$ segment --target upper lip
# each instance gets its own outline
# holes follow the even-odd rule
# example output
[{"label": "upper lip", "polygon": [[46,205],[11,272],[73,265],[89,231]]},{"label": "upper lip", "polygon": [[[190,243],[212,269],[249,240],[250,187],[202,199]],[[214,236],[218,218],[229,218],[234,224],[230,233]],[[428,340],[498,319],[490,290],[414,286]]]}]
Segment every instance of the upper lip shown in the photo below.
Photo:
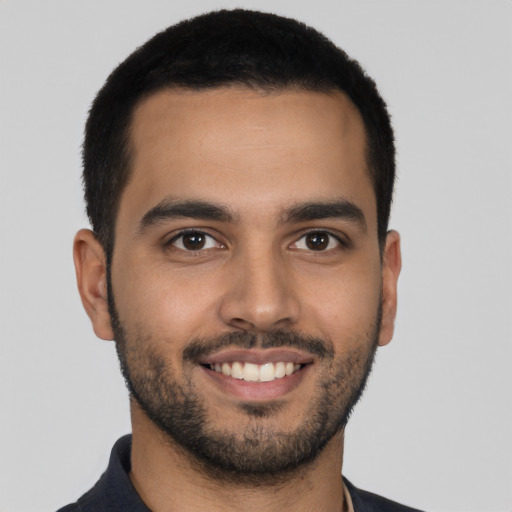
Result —
[{"label": "upper lip", "polygon": [[256,364],[262,364],[270,362],[292,362],[296,364],[307,364],[313,362],[313,356],[300,351],[288,348],[277,348],[273,349],[226,349],[200,359],[200,364],[212,364],[237,361],[242,362],[246,362]]}]

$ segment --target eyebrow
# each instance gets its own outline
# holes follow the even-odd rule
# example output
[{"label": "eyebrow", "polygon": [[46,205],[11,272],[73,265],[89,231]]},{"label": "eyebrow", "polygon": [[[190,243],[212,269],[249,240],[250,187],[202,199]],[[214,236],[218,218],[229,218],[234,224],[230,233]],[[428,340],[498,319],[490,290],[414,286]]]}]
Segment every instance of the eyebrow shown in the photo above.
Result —
[{"label": "eyebrow", "polygon": [[181,218],[191,218],[203,220],[209,220],[225,222],[234,222],[235,216],[227,206],[222,205],[200,200],[179,200],[171,198],[166,198],[154,207],[147,211],[139,223],[138,229],[138,233],[142,234],[150,227],[166,220],[171,220]]},{"label": "eyebrow", "polygon": [[367,230],[366,220],[362,209],[352,202],[346,199],[340,199],[335,201],[325,202],[309,202],[293,206],[285,211],[282,219],[282,223],[288,223],[310,221],[325,219],[339,219],[349,221],[359,225],[363,231]]},{"label": "eyebrow", "polygon": [[[238,218],[227,206],[202,200],[180,200],[173,198],[166,198],[146,212],[139,223],[138,234],[142,235],[147,229],[163,221],[184,218],[225,222],[235,222]],[[326,219],[341,219],[358,224],[365,232],[367,228],[364,213],[357,205],[346,199],[340,199],[335,201],[325,202],[308,202],[292,206],[284,211],[279,224],[303,222]]]}]

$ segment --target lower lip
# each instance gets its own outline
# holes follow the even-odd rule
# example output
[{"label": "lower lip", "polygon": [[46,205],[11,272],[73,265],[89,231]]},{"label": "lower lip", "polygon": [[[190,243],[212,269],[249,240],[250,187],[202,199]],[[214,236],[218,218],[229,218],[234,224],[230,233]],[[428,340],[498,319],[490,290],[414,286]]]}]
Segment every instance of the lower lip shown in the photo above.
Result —
[{"label": "lower lip", "polygon": [[240,399],[248,401],[264,401],[282,397],[297,388],[309,371],[311,365],[307,364],[298,371],[291,375],[280,378],[267,382],[252,382],[234,378],[204,367],[200,367],[210,379],[223,391]]}]

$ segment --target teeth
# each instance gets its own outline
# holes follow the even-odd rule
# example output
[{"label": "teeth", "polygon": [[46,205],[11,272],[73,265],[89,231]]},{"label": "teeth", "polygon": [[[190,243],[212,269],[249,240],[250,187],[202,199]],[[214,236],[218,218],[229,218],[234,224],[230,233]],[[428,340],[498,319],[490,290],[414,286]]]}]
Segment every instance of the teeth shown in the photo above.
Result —
[{"label": "teeth", "polygon": [[302,365],[291,362],[279,362],[273,363],[269,362],[260,365],[252,363],[235,361],[231,363],[224,362],[223,364],[217,363],[209,365],[210,369],[230,377],[251,382],[267,382],[285,377],[291,375],[300,369]]},{"label": "teeth", "polygon": [[281,362],[279,362],[275,364],[275,377],[277,378],[281,378],[285,376],[286,374],[285,363]]},{"label": "teeth", "polygon": [[238,379],[243,379],[244,377],[244,370],[243,365],[239,362],[234,362],[231,367],[231,377]]},{"label": "teeth", "polygon": [[266,364],[260,366],[259,371],[259,380],[263,382],[266,382],[274,380],[276,376],[275,367],[274,369],[274,364],[270,363],[266,363]]},{"label": "teeth", "polygon": [[230,376],[231,374],[231,368],[228,363],[223,363],[221,369],[222,373],[227,376]]},{"label": "teeth", "polygon": [[[247,381],[258,381],[259,377],[259,372],[258,365],[250,363],[245,363],[243,371],[243,379]],[[237,363],[232,363],[235,364]]]}]

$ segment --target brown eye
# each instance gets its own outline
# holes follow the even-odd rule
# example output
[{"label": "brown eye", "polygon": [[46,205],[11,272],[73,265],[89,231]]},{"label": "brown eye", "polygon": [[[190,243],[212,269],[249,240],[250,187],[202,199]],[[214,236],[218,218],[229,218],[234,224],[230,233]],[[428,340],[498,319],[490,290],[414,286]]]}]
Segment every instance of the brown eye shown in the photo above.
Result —
[{"label": "brown eye", "polygon": [[328,232],[322,231],[316,231],[305,234],[291,246],[295,249],[320,252],[334,249],[342,245],[340,239]]},{"label": "brown eye", "polygon": [[313,233],[306,235],[305,240],[306,245],[309,249],[313,250],[317,250],[319,251],[324,250],[328,247],[330,239],[329,234],[320,232],[318,233]]},{"label": "brown eye", "polygon": [[223,246],[211,236],[201,231],[189,231],[181,234],[173,238],[170,245],[185,251],[199,251],[205,249],[220,248]]},{"label": "brown eye", "polygon": [[201,233],[188,233],[182,236],[183,244],[184,247],[189,250],[195,250],[202,249],[205,244],[205,236]]}]

